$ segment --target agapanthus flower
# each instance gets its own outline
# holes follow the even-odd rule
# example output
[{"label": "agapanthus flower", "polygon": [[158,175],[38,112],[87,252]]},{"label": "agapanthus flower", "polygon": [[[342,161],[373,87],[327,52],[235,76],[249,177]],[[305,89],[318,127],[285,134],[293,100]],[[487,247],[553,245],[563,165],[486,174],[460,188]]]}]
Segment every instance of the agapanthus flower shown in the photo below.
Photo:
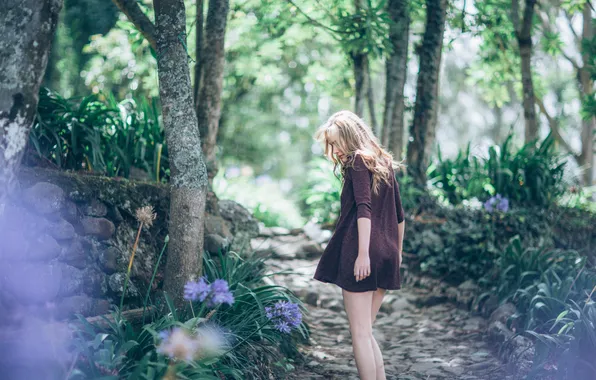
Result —
[{"label": "agapanthus flower", "polygon": [[207,282],[203,276],[197,281],[190,281],[185,285],[184,290],[184,299],[191,301],[198,301],[202,302],[208,297],[211,292],[211,285],[207,283]]},{"label": "agapanthus flower", "polygon": [[233,295],[229,290],[228,284],[225,280],[221,279],[216,279],[211,285],[211,293],[209,298],[207,302],[210,307],[225,303],[231,306],[234,302],[234,298]]},{"label": "agapanthus flower", "polygon": [[496,209],[497,211],[506,212],[509,210],[509,201],[506,197],[502,197],[500,194],[496,194],[498,195],[492,197],[485,202],[484,204],[484,208],[487,212],[492,213]]},{"label": "agapanthus flower", "polygon": [[157,348],[157,352],[174,359],[189,361],[193,360],[197,354],[200,347],[199,340],[194,337],[187,331],[181,328],[177,327],[168,332],[170,334],[163,334],[167,339],[162,340]]},{"label": "agapanthus flower", "polygon": [[293,303],[286,301],[279,301],[272,307],[265,307],[265,313],[268,319],[270,319],[277,330],[284,333],[289,333],[292,328],[296,328],[302,323],[302,316],[298,304]]}]

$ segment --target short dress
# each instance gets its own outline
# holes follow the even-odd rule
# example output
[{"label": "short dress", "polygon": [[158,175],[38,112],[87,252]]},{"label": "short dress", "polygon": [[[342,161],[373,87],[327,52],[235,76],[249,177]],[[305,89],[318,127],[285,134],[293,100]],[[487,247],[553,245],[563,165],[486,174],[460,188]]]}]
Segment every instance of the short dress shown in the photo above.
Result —
[{"label": "short dress", "polygon": [[[353,292],[362,292],[375,290],[379,288],[389,290],[401,288],[401,279],[398,261],[398,224],[404,220],[404,212],[401,201],[399,187],[392,168],[390,167],[392,181],[390,186],[382,180],[378,194],[374,193],[371,188],[372,182],[372,173],[365,165],[361,156],[357,153],[352,166],[348,166],[344,172],[344,181],[341,197],[341,206],[339,219],[333,234],[319,261],[313,278],[322,282],[335,284],[341,288]],[[371,220],[371,231],[369,253],[371,268],[371,275],[360,281],[356,281],[354,274],[354,267],[358,252],[358,229],[357,222],[358,218],[367,218]]]}]

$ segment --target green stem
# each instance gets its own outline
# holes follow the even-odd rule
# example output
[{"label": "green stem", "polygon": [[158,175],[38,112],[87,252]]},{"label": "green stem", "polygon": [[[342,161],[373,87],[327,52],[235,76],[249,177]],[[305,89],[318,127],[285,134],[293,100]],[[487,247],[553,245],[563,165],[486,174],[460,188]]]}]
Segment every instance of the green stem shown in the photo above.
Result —
[{"label": "green stem", "polygon": [[259,327],[259,328],[254,331],[240,342],[225,352],[222,356],[224,356],[226,355],[237,348],[241,345],[243,344],[254,335],[258,332],[270,322],[270,320],[269,320],[264,324]]},{"label": "green stem", "polygon": [[143,311],[143,326],[145,322],[145,313],[147,304],[150,294],[151,289],[158,270],[161,259],[165,251],[167,245],[169,241],[169,235],[167,235],[163,246],[154,269],[153,274],[148,287],[144,302]]}]

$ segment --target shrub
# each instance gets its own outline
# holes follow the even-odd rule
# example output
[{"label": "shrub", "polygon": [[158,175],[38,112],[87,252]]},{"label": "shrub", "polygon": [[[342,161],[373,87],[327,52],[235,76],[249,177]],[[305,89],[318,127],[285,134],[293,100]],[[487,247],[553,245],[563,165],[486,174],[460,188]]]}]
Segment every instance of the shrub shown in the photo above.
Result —
[{"label": "shrub", "polygon": [[508,199],[516,205],[541,206],[548,206],[553,204],[564,191],[563,173],[566,162],[554,153],[554,139],[550,134],[536,149],[532,148],[533,144],[526,144],[514,154],[511,150],[512,134],[499,146],[493,146],[489,148],[488,158],[484,159],[470,156],[470,144],[465,151],[460,151],[454,160],[443,159],[439,150],[438,163],[429,168],[429,178],[433,181],[434,185],[442,191],[451,204],[460,204],[464,199],[477,198],[483,200],[498,194]]},{"label": "shrub", "polygon": [[95,172],[103,175],[129,177],[136,170],[143,170],[142,175],[154,180],[166,179],[169,175],[167,150],[156,99],[149,102],[143,99],[138,101],[131,99],[118,102],[112,96],[108,96],[102,101],[99,96],[92,95],[79,99],[66,99],[46,88],[41,88],[36,121],[29,136],[29,144],[27,152],[27,160],[28,164],[51,165],[61,169]]},{"label": "shrub", "polygon": [[308,339],[308,328],[301,317],[302,303],[285,287],[265,284],[266,268],[263,259],[244,259],[231,251],[225,256],[212,257],[206,252],[204,256],[204,276],[195,281],[190,281],[185,288],[185,298],[190,302],[185,309],[175,309],[166,294],[165,300],[169,307],[169,313],[136,329],[116,312],[113,319],[106,327],[91,324],[81,317],[74,344],[78,359],[69,378],[76,379],[101,378],[147,379],[176,378],[199,379],[218,379],[223,378],[244,379],[270,377],[270,367],[283,372],[285,367],[276,367],[271,364],[280,361],[279,347],[286,354],[297,354],[296,339]]}]

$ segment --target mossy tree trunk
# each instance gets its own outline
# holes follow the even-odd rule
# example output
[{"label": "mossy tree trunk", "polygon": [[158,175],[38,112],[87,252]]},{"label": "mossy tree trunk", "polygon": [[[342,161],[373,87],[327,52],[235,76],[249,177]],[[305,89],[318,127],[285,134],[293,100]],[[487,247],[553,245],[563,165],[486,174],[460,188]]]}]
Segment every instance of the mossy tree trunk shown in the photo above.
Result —
[{"label": "mossy tree trunk", "polygon": [[186,14],[183,0],[154,0],[155,15],[156,19],[155,31],[158,61],[158,73],[163,119],[170,157],[171,176],[170,180],[171,192],[169,230],[170,240],[164,278],[164,289],[174,300],[177,306],[183,305],[183,290],[186,282],[201,273],[203,245],[204,216],[207,182],[206,166],[203,157],[193,98],[187,52],[185,48],[186,34]]},{"label": "mossy tree trunk", "polygon": [[62,6],[62,0],[1,0],[0,5],[0,170],[0,216],[2,212],[4,203],[14,184],[15,173],[20,163],[36,113],[40,86],[44,76],[56,28],[59,13]]},{"label": "mossy tree trunk", "polygon": [[407,157],[408,170],[414,181],[415,185],[422,188],[426,187],[426,172],[428,165],[435,134],[436,122],[436,109],[439,105],[437,97],[438,93],[438,85],[446,17],[447,0],[426,0],[426,27],[421,46],[419,48],[419,69],[417,81],[417,88],[413,122],[410,127],[410,135],[411,139],[408,144]]}]

